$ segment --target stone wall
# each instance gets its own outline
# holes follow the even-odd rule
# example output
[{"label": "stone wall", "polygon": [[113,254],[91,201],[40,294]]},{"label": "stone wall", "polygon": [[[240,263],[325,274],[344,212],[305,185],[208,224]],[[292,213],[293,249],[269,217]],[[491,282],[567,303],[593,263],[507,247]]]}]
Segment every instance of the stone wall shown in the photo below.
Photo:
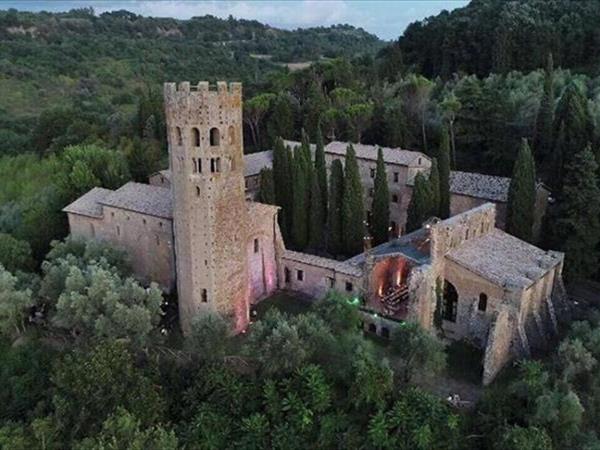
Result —
[{"label": "stone wall", "polygon": [[174,230],[177,260],[177,278],[181,324],[184,333],[189,331],[192,318],[199,313],[216,312],[229,319],[237,331],[244,329],[249,321],[249,305],[247,251],[247,213],[244,190],[241,89],[241,84],[218,82],[216,91],[210,89],[208,82],[200,82],[196,87],[185,82],[178,84],[166,83],[164,88],[165,108],[172,179]]},{"label": "stone wall", "polygon": [[458,247],[467,240],[475,238],[488,233],[494,229],[496,215],[495,204],[488,203],[457,216],[430,225],[431,243],[431,255],[434,263],[446,254],[453,249]]},{"label": "stone wall", "polygon": [[[466,339],[481,348],[485,348],[489,328],[493,318],[506,302],[505,293],[502,288],[475,274],[465,269],[451,260],[446,260],[443,274],[443,278],[454,286],[458,293],[457,313],[455,322],[443,320],[443,329],[446,336],[456,340]],[[482,294],[486,296],[486,307],[484,311],[479,310],[479,301]],[[517,311],[519,305],[511,305]]]},{"label": "stone wall", "polygon": [[275,292],[278,288],[279,283],[278,274],[278,255],[283,244],[278,230],[277,217],[277,208],[272,206],[249,202],[247,205],[249,210],[248,236],[246,246],[249,273],[248,278],[250,303],[254,304]]},{"label": "stone wall", "polygon": [[171,291],[175,284],[175,269],[172,224],[171,220],[110,207],[104,206],[104,218],[95,218],[69,213],[68,217],[71,235],[88,239],[94,239],[107,242],[116,247],[126,251],[133,270],[137,277],[144,283],[155,281],[166,291]]},{"label": "stone wall", "polygon": [[280,288],[300,292],[314,298],[322,298],[329,290],[336,290],[350,296],[361,296],[363,283],[362,276],[347,273],[336,270],[334,266],[340,262],[309,255],[286,251],[281,259],[280,268]]},{"label": "stone wall", "polygon": [[503,367],[513,359],[513,341],[517,338],[515,334],[516,326],[516,320],[507,309],[501,309],[495,316],[490,331],[490,335],[486,346],[483,367],[483,384],[486,385],[490,384]]},{"label": "stone wall", "polygon": [[[453,193],[450,197],[450,215],[454,216],[480,206],[486,203],[490,203],[490,200],[472,197]],[[506,202],[493,202],[496,206],[496,227],[505,230],[506,214]]]}]

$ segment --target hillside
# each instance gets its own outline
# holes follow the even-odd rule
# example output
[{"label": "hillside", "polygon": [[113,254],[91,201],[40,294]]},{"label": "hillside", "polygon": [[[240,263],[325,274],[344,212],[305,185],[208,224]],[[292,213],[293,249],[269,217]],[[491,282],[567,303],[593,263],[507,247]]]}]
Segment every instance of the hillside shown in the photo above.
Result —
[{"label": "hillside", "polygon": [[116,113],[130,115],[142,93],[159,90],[163,80],[227,79],[243,81],[248,91],[264,80],[267,73],[284,70],[284,63],[310,62],[324,58],[349,57],[374,53],[384,45],[378,38],[359,29],[344,25],[290,31],[273,28],[255,21],[230,19],[224,20],[209,16],[180,20],[165,18],[149,18],[122,11],[94,15],[92,10],[84,9],[61,13],[0,11],[0,142],[0,153],[18,153],[26,147],[24,136],[42,110],[50,108],[70,108],[105,117]]},{"label": "hillside", "polygon": [[[394,45],[394,50],[399,50],[405,67],[414,69],[429,77],[440,76],[447,79],[453,72],[463,72],[485,76],[492,72],[505,72],[509,70],[529,71],[543,66],[547,53],[552,52],[557,66],[597,75],[600,52],[600,1],[546,0],[523,0],[515,1],[493,0],[473,0],[466,7],[443,12],[436,16],[412,23]],[[388,50],[385,55],[388,59],[395,56],[395,52]]]}]

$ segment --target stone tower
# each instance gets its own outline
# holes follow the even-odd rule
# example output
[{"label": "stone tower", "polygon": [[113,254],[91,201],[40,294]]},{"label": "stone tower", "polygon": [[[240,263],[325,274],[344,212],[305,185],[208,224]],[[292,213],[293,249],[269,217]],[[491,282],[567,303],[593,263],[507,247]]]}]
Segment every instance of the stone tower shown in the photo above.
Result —
[{"label": "stone tower", "polygon": [[164,93],[170,163],[172,175],[173,213],[177,281],[180,321],[184,334],[188,334],[193,316],[210,312],[218,313],[231,322],[233,329],[240,331],[246,327],[249,319],[248,279],[245,226],[248,214],[245,200],[244,185],[242,132],[242,95],[240,83],[218,82],[216,90],[210,88],[207,81],[192,87],[188,81],[178,84],[165,82]]}]

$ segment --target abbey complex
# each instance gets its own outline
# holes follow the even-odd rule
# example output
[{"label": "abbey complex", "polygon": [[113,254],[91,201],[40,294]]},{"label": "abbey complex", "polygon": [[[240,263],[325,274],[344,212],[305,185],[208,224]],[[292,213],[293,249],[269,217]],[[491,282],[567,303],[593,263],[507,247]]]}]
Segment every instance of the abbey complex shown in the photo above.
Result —
[{"label": "abbey complex", "polygon": [[[391,199],[391,240],[373,248],[367,235],[363,253],[343,261],[287,250],[278,226],[278,207],[255,202],[260,170],[272,165],[272,151],[243,155],[241,84],[218,82],[215,91],[205,81],[193,86],[186,82],[163,86],[168,130],[170,169],[153,175],[147,184],[131,182],[114,191],[96,187],[66,207],[72,235],[106,241],[126,250],[137,274],[142,280],[159,282],[166,291],[177,290],[182,331],[188,332],[194,316],[214,311],[229,319],[234,331],[241,332],[249,326],[252,306],[279,290],[295,291],[317,299],[332,289],[346,294],[361,310],[365,330],[387,337],[393,329],[406,321],[415,321],[427,330],[440,330],[448,339],[467,340],[484,350],[484,383],[489,383],[507,362],[530,354],[533,349],[541,347],[557,332],[557,316],[567,307],[562,280],[563,253],[544,251],[503,231],[510,179],[465,172],[450,173],[451,217],[443,221],[432,217],[419,230],[405,234],[406,213],[416,173],[430,171],[431,159],[419,152],[388,148],[383,149]],[[355,144],[365,197],[365,209],[369,211],[377,153],[377,147]],[[538,233],[550,192],[541,184],[537,188],[534,233]],[[344,161],[347,143],[331,142],[325,148],[327,165],[338,159]]]}]

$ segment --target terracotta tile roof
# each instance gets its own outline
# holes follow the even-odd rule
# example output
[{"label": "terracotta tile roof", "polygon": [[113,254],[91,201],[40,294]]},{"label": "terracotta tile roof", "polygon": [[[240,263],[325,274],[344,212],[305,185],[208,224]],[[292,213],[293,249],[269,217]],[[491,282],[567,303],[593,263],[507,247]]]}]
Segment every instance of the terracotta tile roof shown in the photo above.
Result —
[{"label": "terracotta tile roof", "polygon": [[170,189],[163,187],[133,182],[129,182],[120,188],[104,198],[101,202],[104,205],[136,212],[170,219],[172,216],[172,198]]},{"label": "terracotta tile roof", "polygon": [[526,288],[539,279],[562,260],[563,256],[560,252],[545,251],[498,229],[494,229],[487,234],[466,241],[457,248],[448,253],[445,257],[453,261],[499,286],[509,289],[513,288]]},{"label": "terracotta tile roof", "polygon": [[357,277],[362,277],[362,271],[359,266],[350,264],[344,261],[339,261],[305,253],[297,252],[287,249],[283,255],[283,259],[291,260],[309,265],[337,271],[338,272],[346,274]]},{"label": "terracotta tile roof", "polygon": [[115,191],[113,191],[105,188],[95,187],[61,210],[64,212],[88,216],[96,218],[103,218],[103,211],[101,202],[107,197]]}]

